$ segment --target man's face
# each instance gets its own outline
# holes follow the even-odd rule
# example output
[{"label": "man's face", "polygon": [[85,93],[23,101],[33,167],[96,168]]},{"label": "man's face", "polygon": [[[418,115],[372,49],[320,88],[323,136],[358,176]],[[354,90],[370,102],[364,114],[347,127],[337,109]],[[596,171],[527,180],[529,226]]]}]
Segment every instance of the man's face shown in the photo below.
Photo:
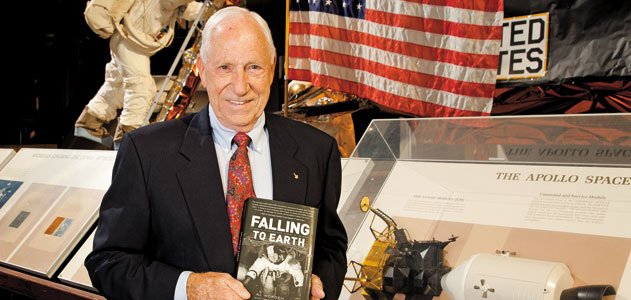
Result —
[{"label": "man's face", "polygon": [[278,263],[280,259],[279,255],[276,253],[273,246],[268,246],[267,249],[267,256],[269,260],[273,263]]},{"label": "man's face", "polygon": [[202,83],[207,89],[210,105],[221,124],[236,131],[245,132],[250,131],[263,111],[269,98],[271,84],[273,79],[275,63],[274,58],[270,57],[267,44],[263,34],[252,19],[240,20],[226,20],[218,25],[212,33],[210,48],[202,67],[198,64]]}]

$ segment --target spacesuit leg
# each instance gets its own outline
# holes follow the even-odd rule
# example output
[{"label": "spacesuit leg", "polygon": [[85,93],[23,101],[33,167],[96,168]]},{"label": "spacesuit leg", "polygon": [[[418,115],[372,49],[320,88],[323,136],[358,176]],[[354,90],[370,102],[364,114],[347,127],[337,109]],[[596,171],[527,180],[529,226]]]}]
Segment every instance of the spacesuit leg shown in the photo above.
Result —
[{"label": "spacesuit leg", "polygon": [[[111,53],[112,59],[106,66],[105,81],[93,98],[87,105],[89,113],[90,113],[107,123],[117,117],[117,109],[122,108],[124,91],[123,86],[123,77],[116,58],[112,50]],[[114,43],[116,40],[112,40],[110,44]]]},{"label": "spacesuit leg", "polygon": [[110,51],[112,59],[106,66],[104,83],[93,98],[88,103],[75,123],[75,136],[81,137],[103,144],[109,147],[112,142],[112,137],[103,125],[116,117],[118,109],[122,107],[124,90],[123,89],[123,78],[113,51],[120,39],[115,38],[115,34],[110,41]]},{"label": "spacesuit leg", "polygon": [[135,46],[129,40],[122,40],[114,52],[122,74],[124,90],[123,107],[114,139],[115,142],[122,140],[122,134],[142,126],[146,118],[152,100],[156,93],[156,85],[150,71],[150,53],[144,53]]}]

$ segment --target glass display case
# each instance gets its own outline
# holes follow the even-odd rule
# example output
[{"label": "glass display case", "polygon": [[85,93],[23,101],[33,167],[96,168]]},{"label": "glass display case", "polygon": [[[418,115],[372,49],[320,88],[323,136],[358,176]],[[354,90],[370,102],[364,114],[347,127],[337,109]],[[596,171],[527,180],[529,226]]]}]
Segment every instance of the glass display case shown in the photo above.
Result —
[{"label": "glass display case", "polygon": [[[11,298],[17,293],[35,299],[105,299],[100,295],[60,283],[59,273],[68,264],[68,260],[75,255],[75,248],[85,240],[86,235],[95,225],[101,200],[111,182],[111,172],[116,155],[116,151],[33,148],[22,148],[12,157],[0,171],[0,299]],[[86,272],[81,259],[70,273],[71,278],[68,282],[75,279],[77,274]],[[89,284],[89,279],[86,274],[81,278]],[[77,285],[81,288],[90,289],[87,285]]]},{"label": "glass display case", "polygon": [[[368,127],[353,153],[343,164],[343,193],[339,211],[349,236],[347,288],[341,298],[369,298],[415,293],[411,286],[430,279],[419,278],[422,267],[410,265],[419,254],[412,247],[430,241],[452,241],[443,245],[439,263],[448,273],[441,274],[443,294],[437,291],[441,299],[468,299],[493,292],[500,297],[509,290],[544,294],[556,300],[563,290],[590,285],[608,285],[607,293],[617,292],[619,299],[631,299],[631,227],[627,224],[631,215],[631,114],[575,115],[402,119],[374,120]],[[471,262],[481,261],[482,255],[502,256],[507,264],[476,265]],[[545,265],[564,270],[553,279],[532,274],[552,274],[536,269]],[[406,268],[392,268],[393,256],[407,254],[402,261]],[[408,275],[396,279],[392,272],[404,272]],[[407,245],[405,249],[393,249],[398,245]]]}]

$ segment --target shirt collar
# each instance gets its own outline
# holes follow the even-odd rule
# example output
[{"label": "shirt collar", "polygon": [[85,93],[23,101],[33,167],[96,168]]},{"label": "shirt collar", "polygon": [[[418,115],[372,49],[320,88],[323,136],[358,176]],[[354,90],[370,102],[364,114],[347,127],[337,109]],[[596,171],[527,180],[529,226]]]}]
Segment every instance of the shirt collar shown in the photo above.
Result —
[{"label": "shirt collar", "polygon": [[[213,138],[216,143],[218,143],[221,148],[228,151],[232,148],[232,140],[237,131],[229,128],[220,123],[215,114],[211,106],[209,104],[209,113],[210,125],[212,129]],[[257,152],[261,152],[262,146],[262,139],[266,137],[264,129],[265,121],[265,113],[262,113],[256,122],[253,128],[248,132],[246,132],[252,141],[248,147],[252,150]]]}]

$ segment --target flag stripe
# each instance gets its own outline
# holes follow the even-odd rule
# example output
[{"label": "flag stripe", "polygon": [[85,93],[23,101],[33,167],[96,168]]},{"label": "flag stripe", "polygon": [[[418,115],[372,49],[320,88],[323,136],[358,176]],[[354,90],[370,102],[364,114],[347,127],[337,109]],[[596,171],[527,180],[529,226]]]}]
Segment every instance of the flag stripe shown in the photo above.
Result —
[{"label": "flag stripe", "polygon": [[[446,65],[451,65],[452,70],[456,72],[470,72],[463,74],[453,73],[453,76],[465,76],[477,78],[483,82],[495,82],[495,74],[491,74],[484,77],[480,74],[488,73],[488,69],[496,69],[498,64],[497,56],[491,55],[485,55],[465,54],[460,52],[422,46],[410,43],[394,41],[388,39],[372,37],[368,34],[316,25],[296,24],[290,28],[289,46],[310,46],[317,49],[328,50],[340,53],[356,53],[348,51],[356,51],[366,57],[365,53],[369,53],[369,49],[373,49],[381,54],[392,53],[388,56],[381,59],[388,60],[399,55],[410,57],[416,60],[415,64],[419,64],[423,61],[432,61],[434,64],[426,64],[425,67],[432,68],[440,67],[444,69]],[[475,69],[465,69],[457,67],[475,66]],[[310,35],[311,32],[317,32],[317,35]],[[471,78],[462,80],[477,81]]]},{"label": "flag stripe", "polygon": [[[474,83],[456,80],[451,78],[418,72],[395,67],[354,56],[322,50],[311,49],[304,47],[294,47],[290,49],[289,55],[293,58],[304,58],[307,62],[311,60],[327,64],[356,69],[372,73],[378,76],[389,78],[396,81],[430,89],[440,90],[463,95],[475,97],[483,97],[486,95],[492,94],[495,88],[495,84],[488,84]],[[290,67],[298,69],[302,67],[290,63]],[[308,69],[312,66],[308,65],[301,68]]]},{"label": "flag stripe", "polygon": [[[422,16],[427,19],[432,19],[471,25],[488,26],[492,26],[502,22],[503,14],[496,11],[487,12],[469,9],[466,7],[455,7],[427,4],[423,4],[397,0],[389,1],[367,1],[366,6],[366,12],[373,10],[409,16]],[[366,19],[371,20],[367,15]]]},{"label": "flag stripe", "polygon": [[[337,90],[348,91],[348,92],[371,100],[377,103],[402,112],[412,112],[417,115],[426,116],[472,116],[489,115],[491,107],[485,108],[479,107],[475,107],[471,109],[464,109],[466,106],[462,109],[455,108],[435,103],[419,101],[421,99],[406,97],[415,94],[403,95],[386,92],[377,88],[360,83],[331,77],[326,75],[314,74],[306,70],[294,70],[290,69],[288,75],[293,79],[310,81],[317,86],[325,86]],[[395,97],[398,101],[395,102],[389,101]],[[410,87],[411,90],[416,90],[416,87]],[[393,89],[393,91],[400,91],[400,89]],[[384,82],[389,82],[386,78]]]},{"label": "flag stripe", "polygon": [[410,29],[429,33],[447,35],[472,39],[500,39],[502,32],[491,26],[487,26],[458,23],[456,22],[410,16],[374,10],[366,10],[366,18],[378,23],[385,25]]},{"label": "flag stripe", "polygon": [[[314,60],[301,60],[290,58],[290,64],[299,66],[302,68],[292,68],[297,71],[301,69],[310,69],[312,77],[316,77],[326,75],[330,78],[337,78],[349,82],[353,82],[362,83],[362,87],[373,87],[383,92],[387,92],[391,95],[401,96],[416,100],[420,100],[453,108],[460,110],[477,110],[485,108],[487,104],[487,98],[468,96],[437,89],[426,88],[406,83],[393,80],[391,78],[380,76],[374,73],[352,68],[348,68],[331,64],[327,64]],[[353,91],[359,94],[360,96],[363,91]],[[300,80],[310,81],[308,77]],[[473,101],[461,101],[465,99]]]},{"label": "flag stripe", "polygon": [[474,10],[492,12],[503,11],[503,2],[499,1],[494,1],[476,0],[478,1],[470,0],[404,0],[408,2],[427,5],[444,6],[459,8]]},{"label": "flag stripe", "polygon": [[[429,33],[386,25],[375,26],[374,22],[363,20],[346,18],[328,13],[314,12],[290,12],[290,22],[292,22],[290,29],[290,34],[294,30],[291,28],[299,24],[312,24],[309,26],[314,26],[323,25],[332,29],[337,29],[346,34],[352,31],[361,33],[371,38],[386,38],[391,40],[435,48],[441,48],[448,50],[473,54],[488,54],[497,55],[500,43],[490,43],[484,40],[470,39],[452,36],[447,40],[444,35],[439,34]],[[312,30],[313,33],[321,33],[316,30]]]}]

